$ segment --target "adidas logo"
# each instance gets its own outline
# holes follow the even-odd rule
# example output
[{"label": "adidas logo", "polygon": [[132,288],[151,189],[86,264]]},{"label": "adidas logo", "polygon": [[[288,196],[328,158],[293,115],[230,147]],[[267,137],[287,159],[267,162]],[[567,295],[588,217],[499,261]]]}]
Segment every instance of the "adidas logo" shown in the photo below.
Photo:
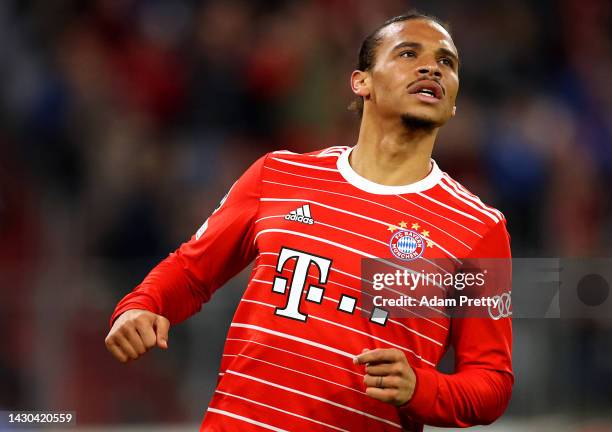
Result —
[{"label": "adidas logo", "polygon": [[309,204],[306,204],[292,211],[284,217],[286,220],[298,222],[311,225],[315,223],[311,216]]}]

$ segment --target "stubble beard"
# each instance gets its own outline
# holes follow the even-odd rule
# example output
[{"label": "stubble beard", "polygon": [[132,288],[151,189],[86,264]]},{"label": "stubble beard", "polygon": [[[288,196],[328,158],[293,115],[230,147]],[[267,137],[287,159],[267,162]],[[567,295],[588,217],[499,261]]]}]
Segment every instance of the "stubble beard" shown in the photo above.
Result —
[{"label": "stubble beard", "polygon": [[412,132],[430,133],[436,128],[440,126],[439,122],[428,118],[419,117],[409,113],[405,113],[401,115],[401,119],[402,123],[406,129]]}]

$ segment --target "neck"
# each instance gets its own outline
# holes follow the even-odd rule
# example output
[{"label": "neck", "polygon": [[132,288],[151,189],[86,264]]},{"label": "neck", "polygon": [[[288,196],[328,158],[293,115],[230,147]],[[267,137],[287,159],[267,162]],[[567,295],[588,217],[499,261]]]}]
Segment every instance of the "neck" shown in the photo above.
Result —
[{"label": "neck", "polygon": [[357,144],[351,154],[350,163],[354,171],[361,176],[380,185],[394,186],[407,185],[418,181],[426,177],[430,170],[430,161],[434,143],[438,131],[438,127],[429,127],[417,121],[412,123],[408,118],[391,123],[378,120],[369,122],[365,117],[362,121]]}]

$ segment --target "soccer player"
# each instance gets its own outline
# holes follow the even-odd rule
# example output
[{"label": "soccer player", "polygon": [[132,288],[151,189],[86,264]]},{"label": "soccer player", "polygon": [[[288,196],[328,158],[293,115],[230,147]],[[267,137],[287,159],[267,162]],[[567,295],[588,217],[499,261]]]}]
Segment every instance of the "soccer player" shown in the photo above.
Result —
[{"label": "soccer player", "polygon": [[[136,359],[152,347],[167,348],[169,328],[196,313],[220,286],[255,259],[253,270],[228,332],[217,387],[200,429],[208,431],[328,431],[421,431],[424,425],[463,427],[493,422],[505,411],[514,381],[511,363],[511,322],[508,316],[499,319],[413,316],[394,318],[383,309],[366,309],[361,295],[361,262],[363,258],[446,261],[453,263],[474,257],[510,258],[509,239],[503,214],[485,204],[437,166],[430,157],[439,128],[455,115],[459,65],[458,52],[448,31],[436,18],[412,13],[390,19],[364,40],[359,55],[359,63],[350,80],[361,116],[359,139],[354,147],[333,147],[304,155],[281,150],[263,156],[244,173],[192,238],[154,268],[139,286],[121,300],[111,318],[112,327],[106,339],[107,348],[121,363]],[[455,372],[447,375],[436,370],[436,365],[449,347],[455,348]]]}]

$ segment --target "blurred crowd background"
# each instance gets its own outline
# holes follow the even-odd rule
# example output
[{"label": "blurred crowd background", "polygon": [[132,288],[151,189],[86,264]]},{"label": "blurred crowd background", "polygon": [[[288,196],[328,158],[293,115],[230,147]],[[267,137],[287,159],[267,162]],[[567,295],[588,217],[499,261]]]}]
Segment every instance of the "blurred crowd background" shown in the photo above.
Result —
[{"label": "blurred crowd background", "polygon": [[[281,149],[306,152],[333,145],[354,145],[360,121],[346,108],[352,100],[349,81],[363,37],[386,19],[414,8],[449,22],[462,60],[457,116],[441,131],[434,155],[440,166],[507,216],[515,257],[612,257],[612,85],[612,3],[604,0],[482,1],[233,0],[227,1],[163,0],[2,0],[0,10],[0,409],[75,409],[80,424],[199,423],[213,389],[224,337],[247,275],[243,273],[216,294],[199,315],[171,330],[169,352],[153,352],[130,366],[118,365],[105,350],[104,341],[114,304],[144,277],[149,269],[194,233],[242,171],[264,152]],[[516,320],[514,324],[516,387],[505,418],[523,421],[550,415],[568,416],[579,424],[612,414],[612,320]]]}]

